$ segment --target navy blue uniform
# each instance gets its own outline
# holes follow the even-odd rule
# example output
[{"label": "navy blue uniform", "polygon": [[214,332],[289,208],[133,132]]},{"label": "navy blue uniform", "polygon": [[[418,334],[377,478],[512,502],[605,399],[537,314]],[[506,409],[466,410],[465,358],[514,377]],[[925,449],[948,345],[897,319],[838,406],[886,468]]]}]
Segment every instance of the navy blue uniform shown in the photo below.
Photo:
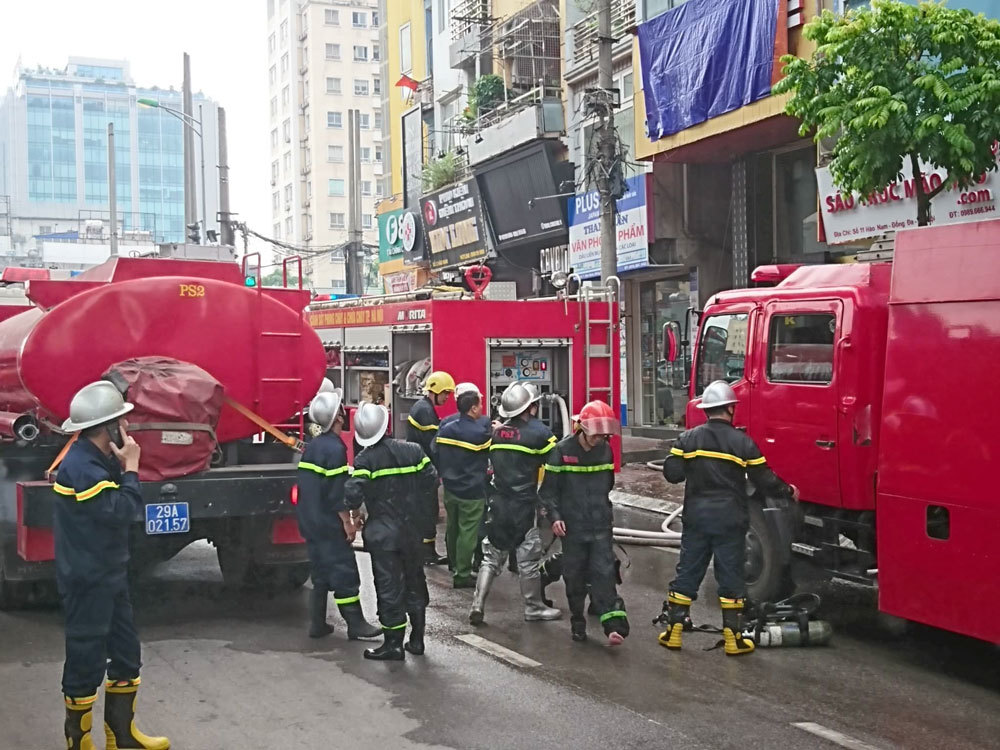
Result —
[{"label": "navy blue uniform", "polygon": [[665,460],[663,473],[668,482],[675,483],[686,481],[681,549],[675,580],[670,585],[670,590],[695,600],[710,561],[714,558],[714,567],[720,598],[741,599],[745,596],[745,539],[749,524],[747,480],[770,496],[791,495],[791,489],[771,471],[754,440],[724,420],[711,418],[708,422],[680,435]]},{"label": "navy blue uniform", "polygon": [[561,440],[546,458],[544,479],[539,494],[544,512],[552,522],[563,521],[566,526],[566,534],[562,541],[562,564],[567,596],[573,622],[585,623],[584,606],[588,588],[606,634],[614,631],[626,637],[629,628],[623,602],[617,595],[615,560],[613,548],[613,513],[609,495],[614,486],[614,459],[610,445],[606,441],[588,450],[581,445],[579,435],[575,434]]},{"label": "navy blue uniform", "polygon": [[396,630],[406,628],[407,614],[422,613],[429,599],[421,558],[421,537],[415,526],[420,497],[437,484],[437,472],[419,445],[384,437],[379,442],[366,448],[356,457],[354,470],[345,487],[345,505],[353,510],[365,504],[368,517],[362,531],[364,542],[371,556],[378,604],[379,619],[384,630]]},{"label": "navy blue uniform", "polygon": [[[434,451],[433,441],[439,428],[440,420],[429,395],[425,395],[413,404],[407,419],[407,441],[419,445],[436,466],[437,457]],[[439,510],[437,488],[436,484],[427,488],[421,497],[419,510],[415,521],[422,538],[423,543],[432,545],[436,538],[436,528]]]},{"label": "navy blue uniform", "polygon": [[331,431],[314,438],[309,442],[298,466],[298,496],[297,515],[300,532],[306,541],[312,569],[313,585],[333,592],[337,605],[343,605],[359,601],[360,578],[354,551],[347,539],[339,513],[348,512],[344,502],[344,492],[349,470],[346,446],[340,437]]},{"label": "navy blue uniform", "polygon": [[141,665],[141,648],[134,624],[127,580],[130,525],[139,518],[143,504],[137,473],[123,473],[116,457],[105,456],[95,444],[81,437],[68,451],[59,469],[53,489],[57,495],[54,510],[54,529],[56,576],[66,618],[66,657],[62,682],[64,695],[73,698],[88,698],[95,695],[106,674],[111,681],[130,681],[138,678]]}]

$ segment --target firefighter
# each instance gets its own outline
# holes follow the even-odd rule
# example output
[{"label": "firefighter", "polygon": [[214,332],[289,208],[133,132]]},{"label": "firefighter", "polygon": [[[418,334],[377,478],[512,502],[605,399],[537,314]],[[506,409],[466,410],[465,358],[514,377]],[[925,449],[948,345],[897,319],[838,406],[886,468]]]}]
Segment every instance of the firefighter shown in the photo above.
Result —
[{"label": "firefighter", "polygon": [[486,486],[491,436],[491,424],[482,414],[482,396],[476,386],[462,383],[456,389],[457,417],[449,417],[442,421],[433,443],[438,469],[444,489],[444,501],[447,518],[446,544],[453,571],[453,588],[474,588],[475,584],[472,574],[472,563],[478,540],[478,533],[486,502]]},{"label": "firefighter", "polygon": [[546,458],[543,483],[539,493],[544,511],[552,523],[553,534],[562,538],[562,569],[571,616],[571,634],[574,641],[586,641],[585,602],[589,587],[591,600],[599,615],[609,646],[621,645],[630,631],[623,601],[618,596],[616,588],[617,577],[613,547],[613,514],[609,495],[614,485],[614,458],[608,441],[611,435],[620,433],[620,425],[610,405],[598,400],[587,403],[575,419],[577,431],[559,442]]},{"label": "firefighter", "polygon": [[469,619],[472,625],[483,623],[485,601],[495,577],[499,575],[510,551],[515,550],[526,621],[555,620],[561,616],[560,610],[544,605],[540,569],[543,550],[537,522],[539,472],[546,457],[556,444],[556,438],[544,423],[537,418],[538,396],[519,383],[512,383],[502,392],[499,414],[507,420],[493,430],[490,458],[494,470],[486,538],[483,542],[483,560],[480,566]]},{"label": "firefighter", "polygon": [[[355,411],[354,422],[356,439],[363,449],[355,459],[354,471],[346,486],[345,505],[354,512],[364,503],[369,515],[362,532],[366,548],[370,553],[384,642],[380,647],[364,651],[365,659],[384,660],[404,660],[404,649],[417,656],[424,653],[425,612],[429,599],[422,561],[421,537],[416,524],[422,498],[437,485],[437,472],[419,445],[390,438],[385,435],[390,417],[384,406],[364,403]],[[403,645],[408,616],[411,629],[409,641]]]},{"label": "firefighter", "polygon": [[[335,388],[332,382],[329,378],[324,377],[320,386],[317,392],[317,396],[323,393],[338,393],[342,395],[341,389]],[[306,433],[308,437],[314,438],[323,433],[323,430],[313,422],[309,420],[306,426]],[[308,418],[308,408],[306,414]]]},{"label": "firefighter", "polygon": [[681,649],[681,633],[710,561],[714,558],[714,567],[723,619],[723,640],[725,653],[733,657],[754,651],[754,643],[742,636],[742,615],[745,593],[745,541],[749,523],[747,479],[762,493],[772,496],[788,495],[797,500],[798,490],[777,477],[766,464],[766,460],[753,440],[732,425],[738,398],[729,384],[720,380],[707,385],[698,408],[705,411],[709,421],[680,435],[665,461],[663,472],[668,482],[679,483],[686,480],[681,548],[675,579],[671,582],[662,617],[669,628],[658,637],[660,644],[671,650]]},{"label": "firefighter", "polygon": [[355,553],[352,546],[357,530],[344,503],[344,487],[348,476],[347,449],[340,435],[344,422],[340,393],[334,391],[318,393],[309,406],[309,419],[320,430],[320,434],[309,442],[298,466],[298,503],[296,507],[300,532],[306,541],[311,564],[313,589],[310,598],[310,637],[317,638],[331,634],[335,628],[326,621],[329,592],[333,591],[335,602],[348,627],[349,640],[378,637],[381,631],[364,618],[360,600],[360,580]]},{"label": "firefighter", "polygon": [[[419,445],[431,460],[435,461],[436,457],[433,453],[432,442],[440,423],[436,408],[444,405],[455,390],[455,382],[451,375],[443,371],[433,371],[427,378],[424,384],[424,396],[413,404],[407,419],[407,440]],[[418,521],[424,547],[424,563],[428,565],[444,564],[448,562],[447,556],[438,556],[436,549],[436,530],[439,508],[437,486],[429,490],[422,500],[421,505],[422,509]]]},{"label": "firefighter", "polygon": [[55,481],[54,530],[56,575],[65,614],[66,654],[62,682],[66,711],[64,727],[67,747],[71,750],[92,750],[92,710],[100,684],[107,676],[104,721],[108,747],[166,750],[171,746],[167,737],[148,737],[137,729],[134,717],[141,662],[140,641],[134,625],[127,576],[129,553],[129,528],[144,508],[138,476],[141,448],[127,433],[126,416],[133,408],[111,382],[101,381],[84,386],[71,400],[69,417],[61,428],[78,436],[62,462]]}]

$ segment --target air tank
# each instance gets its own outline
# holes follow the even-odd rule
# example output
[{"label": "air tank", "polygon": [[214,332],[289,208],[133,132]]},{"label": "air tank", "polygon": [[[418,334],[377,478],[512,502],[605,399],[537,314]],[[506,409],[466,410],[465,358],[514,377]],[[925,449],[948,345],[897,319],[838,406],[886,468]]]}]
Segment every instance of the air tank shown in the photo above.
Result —
[{"label": "air tank", "polygon": [[[227,396],[274,423],[285,421],[300,410],[315,393],[325,373],[325,353],[318,335],[304,320],[300,312],[309,302],[309,291],[294,289],[262,289],[246,286],[243,274],[234,263],[160,259],[116,258],[71,280],[28,281],[27,296],[36,306],[0,322],[0,411],[12,417],[25,414],[57,424],[67,417],[70,400],[78,388],[101,377],[113,365],[132,358],[149,356],[166,357],[198,365],[223,384]],[[228,408],[224,408],[217,430],[218,441],[225,442],[254,435],[260,428]]]}]

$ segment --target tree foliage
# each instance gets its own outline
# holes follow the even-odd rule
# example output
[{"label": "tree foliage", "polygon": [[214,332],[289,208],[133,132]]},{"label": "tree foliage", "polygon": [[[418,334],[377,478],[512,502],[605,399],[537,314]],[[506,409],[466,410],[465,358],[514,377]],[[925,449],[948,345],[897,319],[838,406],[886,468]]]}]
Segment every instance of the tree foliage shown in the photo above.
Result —
[{"label": "tree foliage", "polygon": [[438,158],[430,159],[423,168],[422,175],[423,190],[431,192],[457,181],[462,162],[454,152],[448,151]]},{"label": "tree foliage", "polygon": [[[802,120],[800,134],[814,133],[815,139],[837,137],[830,169],[838,188],[866,196],[900,179],[904,159],[908,159],[914,179],[919,225],[929,224],[931,201],[941,190],[954,184],[966,187],[979,176],[998,167],[992,146],[1000,134],[1000,23],[963,9],[949,9],[941,2],[922,2],[915,6],[894,0],[872,0],[871,7],[838,17],[828,10],[805,26],[804,35],[817,46],[809,61],[789,55],[783,58],[785,77],[774,88],[774,93],[794,92],[785,112]],[[918,178],[920,160],[946,171],[948,177],[933,189]]]}]

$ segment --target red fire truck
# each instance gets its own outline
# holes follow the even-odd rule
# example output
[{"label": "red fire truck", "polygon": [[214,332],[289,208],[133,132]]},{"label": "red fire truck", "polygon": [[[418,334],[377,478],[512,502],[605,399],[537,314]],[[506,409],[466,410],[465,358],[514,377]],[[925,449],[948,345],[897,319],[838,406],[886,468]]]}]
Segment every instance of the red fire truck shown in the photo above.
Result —
[{"label": "red fire truck", "polygon": [[701,314],[690,385],[689,426],[705,418],[695,407],[706,384],[720,378],[730,381],[740,398],[735,423],[754,438],[777,473],[801,489],[801,502],[792,510],[764,500],[777,517],[796,521],[750,530],[748,571],[753,592],[765,599],[781,592],[789,554],[836,577],[877,585],[880,609],[890,614],[993,642],[1000,642],[997,571],[1000,560],[1000,491],[993,471],[1000,461],[1000,438],[993,423],[995,372],[1000,359],[1000,221],[905,230],[896,235],[893,262],[814,266],[773,266],[756,269],[753,281],[778,283],[771,288],[735,290],[715,294]]},{"label": "red fire truck", "polygon": [[[54,578],[52,523],[54,495],[45,477],[70,438],[59,430],[75,391],[130,362],[155,360],[161,369],[201,373],[219,407],[210,423],[194,424],[186,408],[195,396],[176,389],[162,392],[179,412],[143,424],[140,407],[130,416],[143,452],[140,475],[146,508],[133,533],[133,562],[141,568],[169,558],[197,538],[213,541],[226,583],[269,588],[302,585],[310,574],[305,547],[299,535],[292,505],[296,469],[291,445],[253,440],[262,423],[288,422],[302,411],[324,378],[325,354],[318,337],[302,317],[310,293],[300,288],[261,289],[259,263],[252,273],[221,256],[214,260],[116,257],[67,281],[33,276],[25,282],[28,305],[0,307],[0,457],[6,473],[0,483],[0,607],[18,606],[42,583]],[[189,471],[191,450],[204,443],[209,434],[208,449],[197,471]],[[150,395],[130,392],[131,400]],[[142,472],[156,471],[155,482]]]},{"label": "red fire truck", "polygon": [[[603,288],[583,287],[579,295],[515,301],[490,300],[463,291],[423,292],[314,303],[306,313],[308,322],[315,327],[327,351],[327,374],[337,387],[344,387],[345,403],[354,407],[362,400],[382,401],[391,410],[393,434],[403,436],[410,407],[421,395],[420,382],[431,369],[448,371],[457,381],[476,382],[494,407],[506,386],[515,381],[534,383],[545,396],[539,413],[558,436],[568,429],[571,416],[592,398],[620,404],[618,309],[616,279]],[[454,412],[454,401],[444,408]]]}]

